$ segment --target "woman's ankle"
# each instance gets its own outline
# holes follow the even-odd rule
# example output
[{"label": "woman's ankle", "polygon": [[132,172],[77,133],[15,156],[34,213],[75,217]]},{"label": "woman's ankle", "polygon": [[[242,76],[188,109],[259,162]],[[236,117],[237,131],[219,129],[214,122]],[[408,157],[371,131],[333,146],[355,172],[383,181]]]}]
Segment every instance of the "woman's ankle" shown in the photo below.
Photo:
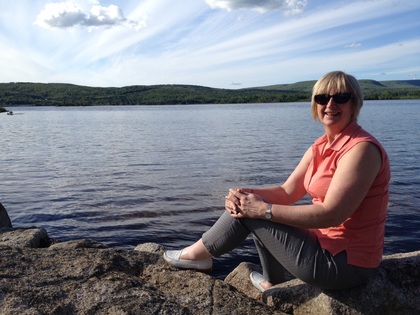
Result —
[{"label": "woman's ankle", "polygon": [[193,244],[183,249],[181,254],[180,259],[191,260],[195,261],[206,260],[212,257],[213,256],[209,253],[200,239],[200,240]]},{"label": "woman's ankle", "polygon": [[264,281],[259,284],[266,290],[270,289],[273,285],[273,284],[268,281]]}]

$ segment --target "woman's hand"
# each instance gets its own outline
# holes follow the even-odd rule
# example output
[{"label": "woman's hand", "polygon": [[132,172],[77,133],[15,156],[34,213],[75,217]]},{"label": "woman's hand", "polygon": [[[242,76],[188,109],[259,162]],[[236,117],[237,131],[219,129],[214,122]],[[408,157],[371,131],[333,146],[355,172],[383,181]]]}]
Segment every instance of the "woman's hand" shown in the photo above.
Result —
[{"label": "woman's hand", "polygon": [[234,218],[247,218],[262,219],[265,217],[265,213],[267,206],[266,202],[263,201],[261,197],[255,194],[250,193],[248,189],[230,189],[228,194],[226,197],[225,207],[227,211],[229,211]]},{"label": "woman's hand", "polygon": [[225,208],[231,215],[235,215],[240,212],[238,206],[240,202],[239,201],[237,197],[230,192],[237,189],[230,189],[227,196],[225,198]]}]

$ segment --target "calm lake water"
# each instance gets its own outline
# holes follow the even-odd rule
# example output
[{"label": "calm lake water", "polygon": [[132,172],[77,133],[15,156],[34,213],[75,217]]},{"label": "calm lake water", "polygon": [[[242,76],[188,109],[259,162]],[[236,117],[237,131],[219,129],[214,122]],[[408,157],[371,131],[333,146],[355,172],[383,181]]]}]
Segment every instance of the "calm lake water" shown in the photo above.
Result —
[{"label": "calm lake water", "polygon": [[[309,103],[285,103],[277,104],[157,106],[112,106],[65,108],[49,107],[24,107],[8,108],[16,113],[12,116],[0,114],[1,146],[0,164],[1,170],[0,200],[8,211],[14,227],[44,227],[51,237],[62,240],[90,238],[114,247],[133,249],[138,243],[157,242],[169,248],[181,248],[198,239],[215,221],[223,211],[224,199],[228,188],[272,185],[282,183],[294,168],[309,145],[323,133],[322,126],[312,120]],[[420,159],[420,100],[410,101],[366,101],[358,123],[380,140],[390,156],[392,170],[391,193],[386,233],[385,254],[419,250]],[[214,272],[217,276],[229,272],[241,261],[258,261],[252,240],[248,240],[242,247],[217,261]]]}]

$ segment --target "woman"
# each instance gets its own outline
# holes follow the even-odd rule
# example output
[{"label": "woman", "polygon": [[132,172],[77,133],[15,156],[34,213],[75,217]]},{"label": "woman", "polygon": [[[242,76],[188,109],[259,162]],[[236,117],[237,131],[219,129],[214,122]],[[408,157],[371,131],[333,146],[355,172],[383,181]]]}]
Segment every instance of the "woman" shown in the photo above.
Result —
[{"label": "woman", "polygon": [[[253,272],[250,276],[253,285],[262,291],[284,281],[285,270],[302,280],[325,289],[345,289],[357,286],[365,282],[380,264],[384,242],[384,227],[389,196],[390,165],[386,152],[378,141],[357,124],[357,118],[363,103],[362,92],[356,78],[339,70],[325,75],[314,85],[311,104],[313,118],[323,124],[325,132],[306,152],[293,172],[283,185],[264,188],[248,188],[230,189],[226,197],[224,214],[197,242],[182,250],[169,250],[164,253],[164,259],[173,267],[206,271],[212,268],[212,259],[230,251],[241,244],[249,234],[253,235],[263,270],[263,275]],[[313,198],[310,205],[293,205],[307,194]]]}]

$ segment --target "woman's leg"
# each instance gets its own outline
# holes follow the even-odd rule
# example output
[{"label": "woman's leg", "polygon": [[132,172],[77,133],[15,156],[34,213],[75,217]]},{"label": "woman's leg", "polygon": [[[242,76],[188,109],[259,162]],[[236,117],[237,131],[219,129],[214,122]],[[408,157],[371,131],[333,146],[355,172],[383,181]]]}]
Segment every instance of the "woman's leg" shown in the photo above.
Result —
[{"label": "woman's leg", "polygon": [[286,281],[285,274],[286,274],[286,270],[279,262],[265,247],[254,235],[254,241],[260,260],[261,265],[263,272],[264,278],[268,281],[263,285],[266,289],[273,284],[277,284]]},{"label": "woman's leg", "polygon": [[306,229],[300,229],[285,225],[263,220],[249,219],[233,219],[228,212],[224,212],[219,219],[202,237],[202,243],[210,255],[217,257],[232,250],[240,245],[251,232],[258,241],[258,250],[265,276],[269,282],[276,284],[284,281],[284,268],[296,277],[308,283],[329,289],[343,289],[359,285],[366,281],[373,272],[373,269],[360,268],[347,264],[347,257],[345,251],[333,257],[328,251],[322,249],[314,233]]},{"label": "woman's leg", "polygon": [[193,244],[183,249],[180,257],[181,259],[196,260],[202,260],[207,259],[213,256],[218,257],[232,250],[240,245],[247,237],[251,232],[237,220],[231,217],[229,213],[225,211],[212,227],[208,231],[203,234],[202,238]]},{"label": "woman's leg", "polygon": [[249,229],[253,234],[255,239],[265,277],[271,283],[276,284],[284,281],[284,268],[296,277],[308,283],[327,289],[345,289],[359,285],[366,281],[373,273],[375,269],[361,268],[347,264],[347,256],[344,251],[333,257],[328,251],[322,249],[314,233],[306,229],[300,229],[277,223],[262,220],[244,219],[240,219],[243,225]]},{"label": "woman's leg", "polygon": [[234,249],[243,243],[250,234],[251,232],[247,227],[242,224],[240,220],[232,218],[230,214],[226,210],[210,229],[202,235],[202,241],[208,252],[214,257],[218,257]]}]

